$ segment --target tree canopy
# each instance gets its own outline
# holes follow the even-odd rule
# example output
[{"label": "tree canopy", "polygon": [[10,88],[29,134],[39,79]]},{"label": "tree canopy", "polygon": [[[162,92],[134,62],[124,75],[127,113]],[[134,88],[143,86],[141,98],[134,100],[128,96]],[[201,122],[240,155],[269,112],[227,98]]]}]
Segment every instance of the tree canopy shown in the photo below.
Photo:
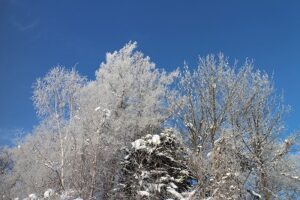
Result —
[{"label": "tree canopy", "polygon": [[149,57],[138,51],[136,42],[130,42],[119,50],[106,55],[106,60],[101,63],[94,80],[88,80],[75,70],[60,66],[56,66],[43,77],[38,79],[33,87],[33,104],[41,120],[32,132],[20,140],[14,147],[1,150],[0,157],[0,194],[4,199],[23,198],[47,198],[74,199],[78,197],[85,199],[190,199],[295,199],[300,193],[299,133],[285,134],[284,129],[284,118],[290,107],[284,105],[282,95],[276,93],[273,81],[267,73],[255,69],[252,61],[248,60],[241,66],[231,64],[223,54],[207,56],[199,59],[197,67],[189,67],[186,63],[182,68],[169,72],[156,67]]}]

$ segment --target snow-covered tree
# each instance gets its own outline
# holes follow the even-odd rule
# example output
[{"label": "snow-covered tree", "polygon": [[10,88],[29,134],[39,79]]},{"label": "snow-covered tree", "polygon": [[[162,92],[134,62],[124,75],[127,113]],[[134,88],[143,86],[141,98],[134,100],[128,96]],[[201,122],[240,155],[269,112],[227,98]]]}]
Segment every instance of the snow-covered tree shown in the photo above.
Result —
[{"label": "snow-covered tree", "polygon": [[58,190],[64,189],[66,184],[70,184],[69,180],[70,164],[72,151],[70,152],[72,145],[73,138],[69,129],[68,125],[73,118],[74,114],[78,108],[78,96],[80,88],[84,85],[85,79],[80,76],[74,69],[68,70],[58,65],[48,72],[45,77],[38,79],[33,88],[33,99],[34,105],[41,120],[39,125],[34,128],[31,134],[17,142],[17,146],[11,150],[13,161],[13,168],[11,172],[16,180],[11,192],[14,196],[23,193],[20,197],[33,193],[41,193],[48,187],[53,187]]},{"label": "snow-covered tree", "polygon": [[[56,172],[59,178],[60,185],[63,190],[65,187],[65,180],[66,152],[67,146],[66,142],[70,136],[66,127],[66,123],[73,118],[74,113],[78,108],[78,97],[80,88],[85,84],[85,79],[81,77],[75,69],[67,70],[64,67],[58,66],[50,70],[43,79],[38,79],[33,88],[33,102],[39,116],[43,117],[47,124],[52,124],[47,128],[49,129],[58,135],[58,141],[60,145],[59,149],[60,159],[60,165],[58,170],[57,166],[53,166],[53,161],[49,160],[45,154],[40,156],[45,158],[43,162],[48,162],[44,165]],[[40,152],[40,149],[36,149],[36,151]],[[38,148],[37,144],[35,147]]]},{"label": "snow-covered tree", "polygon": [[267,199],[276,198],[279,191],[272,184],[272,174],[278,175],[282,172],[278,164],[280,160],[289,159],[288,153],[294,143],[293,139],[288,139],[282,143],[279,139],[279,135],[283,133],[282,121],[286,108],[282,103],[281,98],[274,93],[274,87],[268,75],[259,71],[253,70],[253,63],[247,59],[243,67],[237,68],[236,64],[231,66],[226,58],[221,54],[217,57],[211,55],[200,59],[199,66],[192,73],[186,65],[181,80],[181,91],[183,103],[178,105],[179,111],[179,122],[184,125],[189,135],[189,141],[193,152],[191,156],[191,164],[197,176],[199,192],[201,198],[209,197],[239,199],[256,194],[262,198]]},{"label": "snow-covered tree", "polygon": [[193,177],[187,165],[187,150],[180,138],[179,133],[172,129],[166,129],[159,134],[149,134],[132,142],[131,148],[126,148],[126,154],[122,163],[121,174],[121,178],[118,189],[115,189],[117,199],[123,198],[126,199],[166,199],[171,198],[176,199],[180,199],[184,198],[184,193],[190,189],[191,183]]},{"label": "snow-covered tree", "polygon": [[10,199],[11,189],[14,185],[16,181],[16,177],[12,175],[13,163],[13,161],[12,154],[8,148],[4,148],[0,147],[0,197],[1,199],[6,200]]},{"label": "snow-covered tree", "polygon": [[78,101],[79,89],[83,86],[85,82],[85,78],[81,77],[75,69],[68,70],[61,66],[56,66],[49,71],[45,76],[45,77],[37,79],[37,80],[33,87],[33,95],[32,99],[38,115],[42,117],[52,117],[53,115],[57,118],[67,120],[73,117],[74,112],[78,107]]},{"label": "snow-covered tree", "polygon": [[[142,130],[149,126],[159,126],[170,116],[171,111],[167,103],[167,94],[171,91],[169,86],[173,83],[173,79],[178,75],[178,71],[175,71],[169,74],[162,70],[157,69],[154,63],[150,61],[149,57],[145,56],[140,52],[135,50],[137,46],[136,42],[132,43],[130,42],[121,49],[112,53],[107,53],[106,57],[106,61],[101,64],[100,68],[96,73],[96,87],[100,87],[98,104],[101,108],[105,108],[110,110],[113,117],[117,119],[117,123],[114,124],[114,128],[122,138],[123,141],[130,141],[138,137]],[[123,136],[124,128],[125,126],[127,132]]]},{"label": "snow-covered tree", "polygon": [[169,74],[162,70],[157,69],[149,57],[144,56],[141,52],[135,50],[138,44],[130,42],[119,50],[112,53],[107,53],[105,62],[101,63],[99,70],[96,73],[96,80],[90,82],[81,90],[80,101],[80,109],[73,121],[76,128],[78,139],[77,146],[82,156],[79,163],[85,170],[84,174],[93,174],[90,176],[83,175],[80,179],[87,178],[92,184],[85,189],[93,196],[100,187],[104,196],[114,187],[115,178],[119,159],[118,152],[121,147],[142,135],[150,129],[154,129],[161,126],[166,119],[170,116],[172,112],[168,106],[167,97],[170,92],[170,86],[178,73],[177,71]]}]

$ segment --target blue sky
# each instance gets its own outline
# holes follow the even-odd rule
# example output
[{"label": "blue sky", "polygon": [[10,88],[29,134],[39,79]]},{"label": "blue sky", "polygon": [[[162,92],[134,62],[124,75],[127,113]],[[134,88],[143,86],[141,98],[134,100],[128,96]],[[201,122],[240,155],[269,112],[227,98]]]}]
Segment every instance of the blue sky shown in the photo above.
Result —
[{"label": "blue sky", "polygon": [[246,57],[254,59],[257,67],[270,73],[274,73],[275,84],[278,91],[284,90],[285,102],[293,107],[285,123],[289,131],[300,129],[300,11],[300,2],[295,0],[287,1],[270,0],[266,1],[251,0],[247,1],[236,0],[178,1],[174,0],[154,1],[133,1],[129,0],[91,1],[68,0],[58,1],[0,0],[0,145],[9,144],[12,138],[19,134],[21,130],[28,133],[38,122],[31,101],[32,90],[31,86],[37,78],[43,76],[53,65],[60,64],[69,67],[76,65],[80,73],[92,79],[95,71],[103,60],[107,51],[112,51],[120,48],[130,40],[138,42],[139,49],[149,56],[158,66],[171,70],[183,64],[184,60],[194,66],[197,62],[198,55],[204,56],[210,53],[217,53],[222,52],[232,60],[237,59],[242,63]]}]

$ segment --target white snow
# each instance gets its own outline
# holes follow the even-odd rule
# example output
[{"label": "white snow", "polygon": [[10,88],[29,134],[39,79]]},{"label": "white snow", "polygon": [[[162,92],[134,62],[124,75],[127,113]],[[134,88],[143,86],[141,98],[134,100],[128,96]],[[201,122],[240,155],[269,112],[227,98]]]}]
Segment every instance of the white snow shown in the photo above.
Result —
[{"label": "white snow", "polygon": [[168,180],[170,178],[163,176],[161,177],[160,178],[161,183],[162,182]]},{"label": "white snow", "polygon": [[32,193],[33,194],[29,194],[29,199],[32,200],[38,200],[38,198],[36,194]]},{"label": "white snow", "polygon": [[254,196],[259,198],[260,200],[262,198],[261,195],[252,190],[248,191]]},{"label": "white snow", "polygon": [[75,198],[73,197],[77,196],[77,192],[75,190],[69,189],[70,190],[62,191],[64,192],[60,195],[60,199],[62,200],[66,200],[71,198]]},{"label": "white snow", "polygon": [[142,139],[137,139],[139,140],[134,140],[136,141],[132,142],[132,148],[136,149],[137,150],[146,148],[145,143],[146,142]]},{"label": "white snow", "polygon": [[185,124],[186,126],[187,127],[194,131],[195,131],[195,129],[192,123],[189,122]]},{"label": "white snow", "polygon": [[214,123],[213,125],[212,123],[210,126],[210,129],[214,129],[215,127]]},{"label": "white snow", "polygon": [[166,185],[164,184],[149,184],[148,189],[150,192],[155,192],[153,193],[157,192],[160,192],[162,187]]},{"label": "white snow", "polygon": [[207,154],[207,158],[209,158],[209,160],[212,156],[212,152],[208,152]]},{"label": "white snow", "polygon": [[213,197],[219,190],[219,188],[218,188],[214,189],[214,190],[212,194]]},{"label": "white snow", "polygon": [[240,172],[237,171],[233,174],[237,177],[240,176]]},{"label": "white snow", "polygon": [[167,191],[173,195],[177,198],[179,199],[183,199],[184,197],[173,188],[168,187],[167,190]]},{"label": "white snow", "polygon": [[290,141],[287,139],[284,140],[285,143],[289,143]]},{"label": "white snow", "polygon": [[46,190],[44,194],[44,198],[48,198],[52,196],[53,194],[54,196],[54,190],[53,189],[50,189]]},{"label": "white snow", "polygon": [[141,176],[143,179],[149,177],[149,171],[142,171],[141,174]]},{"label": "white snow", "polygon": [[[102,110],[104,114],[105,117],[110,117],[111,115],[111,111],[110,110],[105,108],[105,109]],[[101,108],[102,107],[97,107],[96,106],[95,111],[99,111]]]},{"label": "white snow", "polygon": [[[214,144],[216,144],[222,141],[223,139],[223,137],[222,137],[218,138],[218,139],[214,141]],[[212,126],[213,126],[213,125],[212,124]]]},{"label": "white snow", "polygon": [[179,188],[172,182],[170,182],[170,186],[175,189]]},{"label": "white snow", "polygon": [[138,191],[138,194],[141,196],[150,196],[149,192],[145,191]]},{"label": "white snow", "polygon": [[197,190],[193,190],[191,191],[183,192],[182,195],[186,198],[180,200],[189,200],[196,199],[192,197],[195,195],[196,191]]},{"label": "white snow", "polygon": [[105,115],[105,117],[110,117],[111,115],[111,111],[108,109],[103,109],[103,111]]},{"label": "white snow", "polygon": [[179,172],[185,175],[189,175],[189,172],[186,170],[182,170]]},{"label": "white snow", "polygon": [[95,111],[97,111],[101,109],[101,107],[97,107],[96,106]]},{"label": "white snow", "polygon": [[160,138],[160,136],[156,134],[154,135],[153,135],[152,139],[152,143],[155,145],[159,145],[161,143]]}]

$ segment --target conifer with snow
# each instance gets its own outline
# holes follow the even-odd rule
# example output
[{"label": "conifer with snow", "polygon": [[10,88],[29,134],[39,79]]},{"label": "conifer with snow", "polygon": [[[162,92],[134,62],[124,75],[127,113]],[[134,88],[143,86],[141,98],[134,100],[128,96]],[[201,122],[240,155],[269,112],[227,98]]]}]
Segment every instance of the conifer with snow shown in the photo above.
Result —
[{"label": "conifer with snow", "polygon": [[180,139],[175,130],[171,129],[165,129],[162,133],[153,135],[149,134],[132,142],[132,147],[126,150],[127,152],[123,162],[121,171],[122,175],[122,178],[119,184],[119,189],[116,189],[117,193],[117,198],[134,199],[166,199],[170,198],[175,199],[182,199],[185,192],[190,188],[191,184],[192,175],[187,165],[187,151]]}]

